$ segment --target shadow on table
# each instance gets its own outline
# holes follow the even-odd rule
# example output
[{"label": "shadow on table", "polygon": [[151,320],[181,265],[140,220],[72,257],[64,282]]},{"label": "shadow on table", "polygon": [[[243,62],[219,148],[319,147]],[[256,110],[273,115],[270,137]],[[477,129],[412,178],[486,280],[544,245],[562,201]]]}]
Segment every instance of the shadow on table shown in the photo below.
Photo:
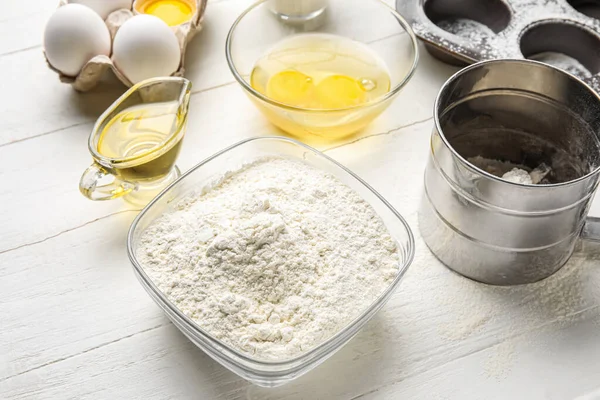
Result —
[{"label": "shadow on table", "polygon": [[78,109],[82,115],[91,122],[95,122],[98,117],[120,96],[125,92],[128,88],[107,72],[102,81],[94,88],[87,92],[78,92],[73,89],[68,101],[72,104],[73,108]]}]

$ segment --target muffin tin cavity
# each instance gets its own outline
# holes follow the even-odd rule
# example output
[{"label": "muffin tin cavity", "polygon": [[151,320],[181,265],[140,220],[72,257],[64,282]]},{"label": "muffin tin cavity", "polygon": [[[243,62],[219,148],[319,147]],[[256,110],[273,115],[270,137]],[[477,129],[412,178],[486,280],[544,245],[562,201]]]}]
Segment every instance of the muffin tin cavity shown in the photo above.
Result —
[{"label": "muffin tin cavity", "polygon": [[480,30],[482,32],[486,32],[488,27],[494,34],[500,32],[506,28],[510,22],[511,16],[510,8],[502,0],[427,0],[424,4],[424,12],[428,19],[439,27],[455,35],[458,32],[447,29],[453,25],[463,24],[472,26],[474,31]]},{"label": "muffin tin cavity", "polygon": [[532,25],[525,30],[520,39],[520,46],[523,57],[547,63],[563,69],[570,73],[581,77],[588,78],[600,72],[600,37],[593,32],[567,21],[549,21]]},{"label": "muffin tin cavity", "polygon": [[581,13],[591,18],[600,19],[600,0],[567,0],[570,5],[576,10]]}]

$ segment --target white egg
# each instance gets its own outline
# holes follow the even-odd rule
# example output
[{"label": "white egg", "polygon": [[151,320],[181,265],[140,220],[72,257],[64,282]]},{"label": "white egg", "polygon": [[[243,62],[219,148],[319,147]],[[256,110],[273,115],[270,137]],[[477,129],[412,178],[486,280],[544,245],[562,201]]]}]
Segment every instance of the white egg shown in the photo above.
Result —
[{"label": "white egg", "polygon": [[56,69],[69,76],[76,76],[84,65],[96,55],[110,55],[111,45],[111,38],[107,27],[102,19],[90,8],[77,4],[68,4],[58,8],[50,18],[45,28],[44,37],[44,50],[49,63]]},{"label": "white egg", "polygon": [[113,45],[113,60],[117,68],[133,83],[154,77],[169,76],[177,70],[180,63],[181,53],[177,38],[174,33],[165,22],[155,16],[147,15],[136,15],[124,23],[117,32]]},{"label": "white egg", "polygon": [[132,0],[69,0],[69,3],[76,3],[84,5],[90,8],[100,15],[102,19],[106,19],[110,13],[119,9],[132,9]]}]

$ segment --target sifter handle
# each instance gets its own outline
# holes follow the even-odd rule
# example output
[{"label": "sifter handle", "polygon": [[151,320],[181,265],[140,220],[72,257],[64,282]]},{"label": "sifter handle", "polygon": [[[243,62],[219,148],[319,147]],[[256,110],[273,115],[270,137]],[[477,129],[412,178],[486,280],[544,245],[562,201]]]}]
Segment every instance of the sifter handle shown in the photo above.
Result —
[{"label": "sifter handle", "polygon": [[581,238],[588,241],[600,242],[600,218],[596,217],[587,217],[581,234]]}]

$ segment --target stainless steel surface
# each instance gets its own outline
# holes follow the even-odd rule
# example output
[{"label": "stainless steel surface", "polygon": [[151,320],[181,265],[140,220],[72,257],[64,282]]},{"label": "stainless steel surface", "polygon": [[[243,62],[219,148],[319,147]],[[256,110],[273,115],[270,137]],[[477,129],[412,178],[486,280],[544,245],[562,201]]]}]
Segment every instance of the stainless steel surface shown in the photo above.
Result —
[{"label": "stainless steel surface", "polygon": [[[448,267],[465,276],[486,283],[504,285],[528,283],[543,279],[556,271],[567,261],[582,230],[600,174],[600,98],[595,92],[575,78],[557,69],[538,62],[523,60],[496,60],[478,63],[462,70],[449,79],[438,94],[434,110],[435,127],[431,139],[431,151],[425,173],[425,188],[419,219],[421,234],[432,252]],[[523,185],[505,181],[478,168],[466,159],[478,156],[521,164],[532,169],[543,163],[551,167],[550,183],[542,185]],[[600,232],[597,225],[592,220],[585,231],[591,236]]]},{"label": "stainless steel surface", "polygon": [[[591,72],[592,76],[585,76],[578,71],[570,71],[595,89],[600,91],[600,55],[597,50],[600,46],[600,1],[588,0],[396,0],[396,9],[411,25],[416,35],[425,42],[428,50],[431,54],[445,62],[457,65],[462,65],[484,60],[507,58],[533,58],[540,53],[549,52],[557,52],[565,54],[576,59]],[[466,19],[478,22],[488,27],[491,32],[481,35],[467,34],[463,37],[449,32],[437,26],[441,22],[454,19]]]}]

